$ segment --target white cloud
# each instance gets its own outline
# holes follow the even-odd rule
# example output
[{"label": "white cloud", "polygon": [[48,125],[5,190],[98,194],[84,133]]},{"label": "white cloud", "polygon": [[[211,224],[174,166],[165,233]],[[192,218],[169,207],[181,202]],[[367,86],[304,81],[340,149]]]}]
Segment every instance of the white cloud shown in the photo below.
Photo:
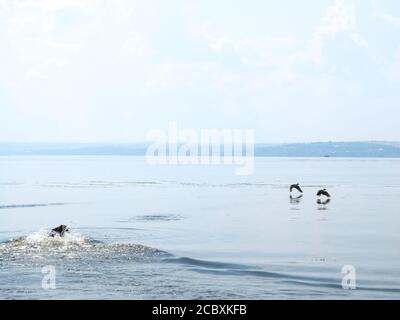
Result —
[{"label": "white cloud", "polygon": [[137,10],[136,1],[122,0],[117,0],[110,2],[99,0],[20,0],[12,1],[0,0],[0,22],[3,26],[0,30],[0,58],[4,65],[0,79],[0,84],[16,88],[35,83],[35,79],[40,80],[47,79],[60,70],[66,71],[73,63],[77,63],[93,50],[90,54],[97,56],[108,54],[109,63],[121,63],[134,64],[150,57],[154,52],[146,37],[135,29],[134,18]]},{"label": "white cloud", "polygon": [[376,16],[388,22],[394,26],[398,28],[400,28],[400,17],[396,17],[385,13],[379,12],[381,13],[377,13]]},{"label": "white cloud", "polygon": [[[377,62],[382,72],[391,80],[395,81],[400,80],[400,45],[395,52],[389,57],[381,58]],[[374,16],[382,21],[388,23],[396,28],[400,28],[400,17],[392,16],[394,15],[389,14],[382,9],[381,5],[381,1],[377,0],[371,0],[372,7]]]},{"label": "white cloud", "polygon": [[296,63],[300,61],[312,62],[316,66],[320,66],[322,62],[322,51],[327,40],[331,37],[339,33],[346,33],[354,43],[361,47],[368,48],[368,43],[357,31],[355,5],[349,0],[334,0],[331,6],[329,6],[320,24],[315,29],[312,37],[306,49],[300,51],[293,55],[292,59],[292,63]]},{"label": "white cloud", "polygon": [[181,62],[176,60],[167,60],[162,62],[154,64],[150,68],[150,72],[147,73],[147,78],[145,83],[147,88],[151,89],[162,90],[168,90],[178,88],[183,90],[193,84],[193,80],[196,70],[195,65],[188,63]]},{"label": "white cloud", "polygon": [[0,32],[0,40],[2,49],[0,52],[0,58],[5,65],[4,72],[0,77],[0,83],[6,86],[18,87],[33,79],[44,79],[48,78],[48,72],[55,68],[62,68],[66,66],[71,55],[75,55],[79,53],[80,46],[75,36],[65,36],[59,29],[56,18],[57,11],[67,7],[82,8],[87,1],[66,1],[56,0],[52,1],[38,0],[30,0],[0,1],[0,20],[2,24],[2,28]]},{"label": "white cloud", "polygon": [[387,13],[382,10],[380,5],[380,1],[376,0],[371,0],[372,8],[373,6],[374,16],[389,23],[398,28],[400,28],[400,17],[397,17]]},{"label": "white cloud", "polygon": [[400,46],[399,46],[394,56],[393,62],[389,67],[387,70],[388,77],[393,80],[400,80]]},{"label": "white cloud", "polygon": [[[304,114],[318,112],[321,104],[326,102],[326,110],[342,107],[341,113],[335,110],[335,119],[345,116],[350,117],[347,108],[365,92],[363,78],[353,70],[354,55],[342,55],[336,60],[337,49],[349,43],[331,41],[337,34],[348,38],[357,46],[367,49],[368,43],[357,27],[357,12],[352,0],[336,0],[327,8],[322,5],[301,9],[289,20],[285,13],[287,3],[259,1],[259,10],[271,14],[267,22],[263,15],[253,26],[247,28],[254,16],[241,15],[240,8],[247,9],[249,4],[242,2],[234,5],[239,14],[227,17],[224,8],[219,12],[212,1],[199,0],[198,5],[202,10],[184,11],[180,0],[166,4],[161,0],[147,2],[131,0],[0,0],[0,88],[7,103],[2,103],[1,114],[4,119],[7,111],[17,120],[22,114],[28,120],[23,124],[37,128],[30,132],[27,128],[20,141],[38,131],[37,137],[45,139],[53,138],[48,128],[65,128],[60,138],[68,140],[73,133],[82,140],[120,139],[119,133],[126,131],[126,140],[133,139],[155,121],[160,125],[170,117],[186,114],[184,120],[195,126],[214,121],[213,125],[243,125],[245,120],[251,125],[259,121],[258,129],[267,134],[274,129],[279,141],[288,116],[295,122],[311,123],[313,119],[302,115],[293,108],[302,108]],[[400,73],[400,48],[395,63],[375,49],[372,37],[371,51],[382,60],[381,65],[387,75],[387,68],[391,65],[391,79],[396,79]],[[10,126],[11,139],[17,139],[18,131]],[[78,129],[71,131],[69,122]],[[214,22],[202,24],[205,20]],[[356,97],[352,102],[348,97]]]},{"label": "white cloud", "polygon": [[17,7],[20,8],[36,9],[52,11],[56,11],[61,9],[70,8],[82,8],[87,7],[88,1],[84,0],[16,0],[15,2]]},{"label": "white cloud", "polygon": [[[281,68],[287,68],[289,53],[293,52],[294,48],[299,45],[299,41],[293,37],[285,36],[287,37],[280,36],[260,38],[249,36],[245,37],[241,37],[230,34],[219,32],[217,27],[205,22],[199,29],[199,34],[206,42],[211,51],[222,56],[225,54],[234,53],[239,57],[242,64],[250,66]],[[231,79],[231,76],[226,77]]]},{"label": "white cloud", "polygon": [[330,38],[340,33],[346,34],[350,40],[358,46],[367,49],[368,47],[368,41],[357,31],[356,14],[355,7],[352,0],[334,0],[328,8],[321,20],[320,24],[315,27],[310,39],[305,46],[301,49],[301,43],[299,38],[289,37],[271,37],[267,39],[259,39],[250,37],[244,38],[238,38],[232,35],[226,34],[219,34],[215,31],[216,27],[206,23],[200,29],[201,36],[206,39],[209,47],[214,53],[221,54],[231,51],[235,52],[241,57],[241,61],[246,64],[268,67],[280,68],[289,78],[288,71],[297,64],[303,62],[310,63],[316,67],[320,67],[323,61],[323,50]]}]

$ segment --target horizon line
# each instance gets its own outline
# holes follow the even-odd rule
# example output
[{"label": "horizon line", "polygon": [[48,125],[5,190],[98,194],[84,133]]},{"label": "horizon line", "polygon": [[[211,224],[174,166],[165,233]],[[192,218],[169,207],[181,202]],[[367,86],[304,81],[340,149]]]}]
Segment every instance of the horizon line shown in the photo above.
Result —
[{"label": "horizon line", "polygon": [[[314,141],[307,141],[285,142],[255,142],[254,145],[271,144],[297,144],[320,143],[389,143],[400,143],[400,140],[316,140]],[[21,144],[49,144],[58,145],[65,144],[70,145],[85,144],[117,145],[122,145],[145,144],[149,144],[155,141],[148,141],[126,142],[53,142],[24,142],[20,141],[18,142],[14,142],[0,141],[0,145],[3,144],[9,144],[7,145],[16,144],[14,145]],[[186,142],[177,142],[180,144]]]}]

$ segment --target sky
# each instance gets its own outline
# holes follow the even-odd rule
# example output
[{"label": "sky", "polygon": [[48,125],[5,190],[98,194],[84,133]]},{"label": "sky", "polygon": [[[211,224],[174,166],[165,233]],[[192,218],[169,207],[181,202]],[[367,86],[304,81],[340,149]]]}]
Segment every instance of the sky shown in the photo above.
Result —
[{"label": "sky", "polygon": [[400,0],[175,0],[106,0],[0,0],[0,142],[142,142],[151,129],[167,129],[170,121],[176,121],[180,129],[254,129],[256,142],[302,142],[321,141],[400,140]]}]

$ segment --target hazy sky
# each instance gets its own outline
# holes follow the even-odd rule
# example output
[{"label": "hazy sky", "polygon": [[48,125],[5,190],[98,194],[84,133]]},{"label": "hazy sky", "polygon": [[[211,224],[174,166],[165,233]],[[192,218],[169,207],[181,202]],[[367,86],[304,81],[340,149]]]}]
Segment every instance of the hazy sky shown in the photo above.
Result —
[{"label": "hazy sky", "polygon": [[0,142],[142,142],[150,128],[167,128],[169,120],[177,121],[180,127],[199,130],[203,128],[254,128],[257,142],[283,142],[329,140],[400,140],[400,0],[246,0],[140,0],[0,0]]}]

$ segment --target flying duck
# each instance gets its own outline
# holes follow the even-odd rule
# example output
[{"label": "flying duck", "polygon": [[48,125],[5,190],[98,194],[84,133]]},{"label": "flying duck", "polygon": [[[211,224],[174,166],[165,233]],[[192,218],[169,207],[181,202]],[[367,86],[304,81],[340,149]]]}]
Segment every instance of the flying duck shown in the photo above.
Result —
[{"label": "flying duck", "polygon": [[304,193],[303,192],[298,183],[296,184],[292,184],[289,189],[291,193],[293,190],[294,189],[295,189],[299,191],[300,193]]},{"label": "flying duck", "polygon": [[322,196],[331,197],[329,193],[328,193],[326,189],[321,189],[323,190],[319,190],[317,193],[318,198],[319,197]]}]

